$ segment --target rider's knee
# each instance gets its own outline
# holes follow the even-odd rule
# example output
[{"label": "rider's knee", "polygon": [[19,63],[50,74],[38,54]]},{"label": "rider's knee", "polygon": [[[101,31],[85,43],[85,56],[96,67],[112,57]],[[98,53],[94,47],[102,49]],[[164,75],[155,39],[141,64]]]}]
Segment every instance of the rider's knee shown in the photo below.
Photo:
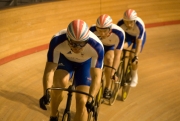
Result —
[{"label": "rider's knee", "polygon": [[113,57],[108,57],[106,58],[105,59],[106,65],[110,65],[111,66],[113,62]]},{"label": "rider's knee", "polygon": [[78,105],[78,107],[82,107],[80,108],[84,107],[87,101],[87,98],[84,96],[79,95],[77,96],[76,97],[76,105]]},{"label": "rider's knee", "polygon": [[69,74],[65,74],[67,75],[61,73],[65,72],[61,70],[62,71],[56,70],[54,75],[53,82],[53,87],[66,87],[69,81]]}]

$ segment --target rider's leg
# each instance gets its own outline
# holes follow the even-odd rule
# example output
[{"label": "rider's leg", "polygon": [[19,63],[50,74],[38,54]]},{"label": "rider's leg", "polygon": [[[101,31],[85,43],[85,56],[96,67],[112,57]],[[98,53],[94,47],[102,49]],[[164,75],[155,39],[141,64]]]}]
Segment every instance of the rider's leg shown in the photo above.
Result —
[{"label": "rider's leg", "polygon": [[[74,119],[74,121],[86,121],[88,116],[86,107],[85,106],[85,105],[87,101],[87,96],[82,94],[76,94],[76,113]],[[83,85],[79,86],[78,87],[77,85],[76,90],[82,91],[88,93],[89,93],[89,86]]]},{"label": "rider's leg", "polygon": [[127,49],[129,46],[127,42],[125,42],[123,48],[123,49]]},{"label": "rider's leg", "polygon": [[[136,86],[138,82],[138,74],[137,69],[138,71],[138,64],[140,63],[132,63],[132,69],[131,73],[132,77],[132,81],[130,85],[132,87],[136,87]],[[139,44],[141,45],[140,49],[140,53],[141,53],[143,48],[146,41],[146,33],[144,33],[144,38],[143,36],[142,44]],[[132,46],[134,53],[135,51],[136,46],[139,46],[135,44],[139,43],[135,41],[135,43],[133,44],[133,48]],[[133,58],[134,56],[135,55],[130,56]]]},{"label": "rider's leg", "polygon": [[[105,67],[104,74],[105,74],[106,82],[104,96],[105,98],[109,98],[110,96],[110,92],[111,94],[110,90],[111,86],[111,72],[112,68]],[[104,59],[104,65],[106,65],[112,67],[114,56],[114,50],[110,50],[106,52]]]},{"label": "rider's leg", "polygon": [[[66,70],[59,69],[55,71],[54,76],[53,83],[53,87],[60,87],[64,88],[62,87],[67,87],[70,75],[69,74]],[[63,98],[63,91],[57,90],[52,90],[51,93],[51,110],[50,114],[52,117],[56,117],[57,115],[57,113],[59,105]]]},{"label": "rider's leg", "polygon": [[[89,87],[91,83],[90,69],[91,65],[91,59],[90,59],[85,62],[81,63],[80,64],[79,66],[77,65],[78,68],[76,70],[75,68],[74,81],[76,88],[76,90],[82,91],[88,93],[89,93]],[[86,105],[85,107],[88,97],[86,95],[82,94],[80,94],[76,93],[76,113],[74,119],[74,121],[87,121],[87,112]]]},{"label": "rider's leg", "polygon": [[[61,54],[59,59],[59,63],[57,69],[54,74],[53,83],[53,87],[67,87],[68,85],[69,80],[72,75],[73,71],[72,62],[68,60],[65,56]],[[63,98],[63,91],[57,90],[52,90],[51,93],[51,108],[50,115],[54,117],[55,116],[56,116],[58,109],[59,105]]]},{"label": "rider's leg", "polygon": [[[130,86],[132,87],[136,87],[136,86],[138,82],[138,72],[137,74],[138,67],[138,63],[134,63],[130,64],[132,65],[131,76],[132,74],[132,80]],[[131,54],[131,58],[134,58],[134,54]],[[135,52],[135,49],[133,49],[131,50]]]},{"label": "rider's leg", "polygon": [[[131,63],[132,69],[131,71],[132,79],[130,86],[133,87],[135,87],[137,85],[138,81],[138,76],[137,71],[138,67],[138,63]],[[135,46],[133,47],[132,48],[133,44],[132,46],[133,43],[130,41],[124,43],[124,48],[122,49],[130,49],[134,52],[135,52],[135,48],[134,50]],[[133,57],[134,59],[134,54],[132,53],[130,53],[130,61],[131,61]],[[126,62],[125,66],[126,65],[124,69],[125,69],[127,65],[127,60]]]},{"label": "rider's leg", "polygon": [[[137,37],[128,34],[127,32],[126,34],[126,43],[124,45],[124,49],[128,49],[127,48],[135,52],[136,44],[136,40],[135,42],[136,38]],[[132,81],[130,86],[132,86],[136,85],[137,79],[138,78],[137,75],[137,67],[139,67],[135,64],[132,64],[132,69],[131,73],[132,77]],[[131,52],[130,57],[130,61],[132,61],[132,59],[134,56]],[[127,63],[126,64],[127,66]]]},{"label": "rider's leg", "polygon": [[[125,41],[123,48],[123,49],[130,50],[131,50],[132,46],[132,42],[128,42],[130,41],[126,42]],[[125,71],[128,63],[128,59],[126,58],[125,58],[125,64],[124,69]],[[129,51],[128,53],[127,51],[125,56],[129,56]],[[123,56],[123,54],[120,55]]]}]

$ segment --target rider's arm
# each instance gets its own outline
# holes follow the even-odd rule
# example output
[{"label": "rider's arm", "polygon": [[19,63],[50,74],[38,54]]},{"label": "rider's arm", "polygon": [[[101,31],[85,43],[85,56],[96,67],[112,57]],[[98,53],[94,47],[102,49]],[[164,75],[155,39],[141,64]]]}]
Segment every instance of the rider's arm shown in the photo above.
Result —
[{"label": "rider's arm", "polygon": [[51,87],[53,82],[54,71],[56,70],[57,66],[57,64],[55,63],[50,62],[46,62],[46,64],[43,77],[43,91],[45,96],[46,92],[46,89]]},{"label": "rider's arm", "polygon": [[101,85],[101,81],[102,69],[100,68],[91,68],[90,72],[91,76],[91,80],[92,78],[89,92],[90,96],[91,94],[94,98],[96,96],[98,92]]},{"label": "rider's arm", "polygon": [[112,77],[117,70],[120,62],[121,53],[123,48],[123,47],[125,39],[125,34],[123,30],[123,28],[122,30],[119,26],[118,30],[120,31],[114,31],[118,37],[118,39],[116,41],[115,47],[116,49],[114,51],[114,58],[112,67],[115,69],[112,69],[111,74]]},{"label": "rider's arm", "polygon": [[58,37],[53,37],[51,41],[50,42],[48,51],[47,56],[47,60],[44,72],[43,79],[43,90],[45,95],[46,93],[46,89],[51,87],[53,83],[53,79],[54,73],[58,65],[59,64],[57,64],[59,60],[60,52],[54,48],[58,46],[57,39],[58,41]]},{"label": "rider's arm", "polygon": [[136,45],[135,56],[138,56],[141,50],[142,42],[142,40],[140,39],[136,39]]},{"label": "rider's arm", "polygon": [[138,36],[136,40],[136,45],[135,56],[137,56],[137,58],[140,52],[141,52],[142,42],[143,37],[145,32],[145,29],[142,23],[138,22],[136,23],[139,30],[140,31]]},{"label": "rider's arm", "polygon": [[[101,85],[101,78],[103,65],[104,53],[104,48],[101,42],[98,37],[94,34],[92,32],[92,37],[98,41],[93,41],[96,43],[92,44],[94,43],[88,43],[93,47],[91,61],[91,67],[90,71],[91,79],[91,83],[89,91],[89,94],[93,96],[94,97],[96,96],[98,92]],[[89,102],[91,98],[88,98],[88,100]]]}]

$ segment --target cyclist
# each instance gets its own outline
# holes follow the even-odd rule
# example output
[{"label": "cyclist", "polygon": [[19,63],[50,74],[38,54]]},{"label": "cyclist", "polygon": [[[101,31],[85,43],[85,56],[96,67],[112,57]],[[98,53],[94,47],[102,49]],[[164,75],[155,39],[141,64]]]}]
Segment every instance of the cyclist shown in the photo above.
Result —
[{"label": "cyclist", "polygon": [[[72,73],[74,73],[75,89],[81,91],[86,92],[95,97],[99,89],[101,83],[102,65],[103,67],[104,49],[102,43],[96,35],[89,31],[88,25],[82,20],[78,19],[73,21],[68,25],[67,29],[62,30],[53,37],[50,43],[49,48],[47,55],[47,61],[44,74],[44,79],[43,81],[44,85],[47,85],[47,83],[51,77],[50,76],[54,74],[52,87],[61,87],[63,88],[68,86],[68,82],[72,76]],[[76,113],[73,121],[83,121],[87,120],[87,113],[86,106],[91,109],[92,105],[89,104],[90,98],[88,99],[86,95],[76,94],[76,106],[79,106],[76,109]],[[63,91],[57,90],[51,90],[51,101],[50,106],[51,110],[50,117],[50,121],[58,121],[57,113],[58,107],[63,98]],[[47,88],[48,86],[44,86],[44,95]],[[41,101],[45,103],[47,101],[42,98],[41,97]]]},{"label": "cyclist", "polygon": [[125,38],[125,34],[123,30],[118,26],[117,25],[112,23],[112,19],[109,15],[105,14],[103,14],[97,18],[96,24],[92,25],[90,28],[91,31],[99,37],[103,44],[105,52],[104,62],[104,66],[105,65],[113,68],[110,68],[106,67],[105,70],[106,84],[105,89],[103,95],[104,98],[108,99],[111,97],[111,93],[110,89],[112,76],[114,75],[119,65],[120,61],[121,51],[122,51]]},{"label": "cyclist", "polygon": [[132,81],[130,85],[132,87],[136,87],[136,86],[138,82],[138,76],[137,72],[138,66],[138,57],[143,48],[144,45],[146,40],[146,32],[144,23],[142,19],[138,17],[136,11],[132,9],[129,9],[125,11],[122,19],[118,21],[117,25],[121,27],[125,32],[126,38],[124,46],[124,49],[128,48],[131,44],[133,44],[132,49],[135,53],[135,55],[131,55],[132,59],[132,72],[131,70],[132,77]]}]

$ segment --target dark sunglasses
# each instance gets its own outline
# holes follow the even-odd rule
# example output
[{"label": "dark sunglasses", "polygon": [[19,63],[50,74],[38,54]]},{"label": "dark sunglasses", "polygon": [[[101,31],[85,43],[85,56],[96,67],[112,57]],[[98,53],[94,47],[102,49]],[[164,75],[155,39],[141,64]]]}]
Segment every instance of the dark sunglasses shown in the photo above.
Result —
[{"label": "dark sunglasses", "polygon": [[75,48],[76,47],[83,47],[87,44],[87,40],[85,41],[77,42],[73,40],[72,41],[69,37],[68,40],[69,45]]},{"label": "dark sunglasses", "polygon": [[103,30],[109,29],[110,31],[110,28],[109,27],[105,28],[101,28],[96,26],[98,29],[102,29]]}]

